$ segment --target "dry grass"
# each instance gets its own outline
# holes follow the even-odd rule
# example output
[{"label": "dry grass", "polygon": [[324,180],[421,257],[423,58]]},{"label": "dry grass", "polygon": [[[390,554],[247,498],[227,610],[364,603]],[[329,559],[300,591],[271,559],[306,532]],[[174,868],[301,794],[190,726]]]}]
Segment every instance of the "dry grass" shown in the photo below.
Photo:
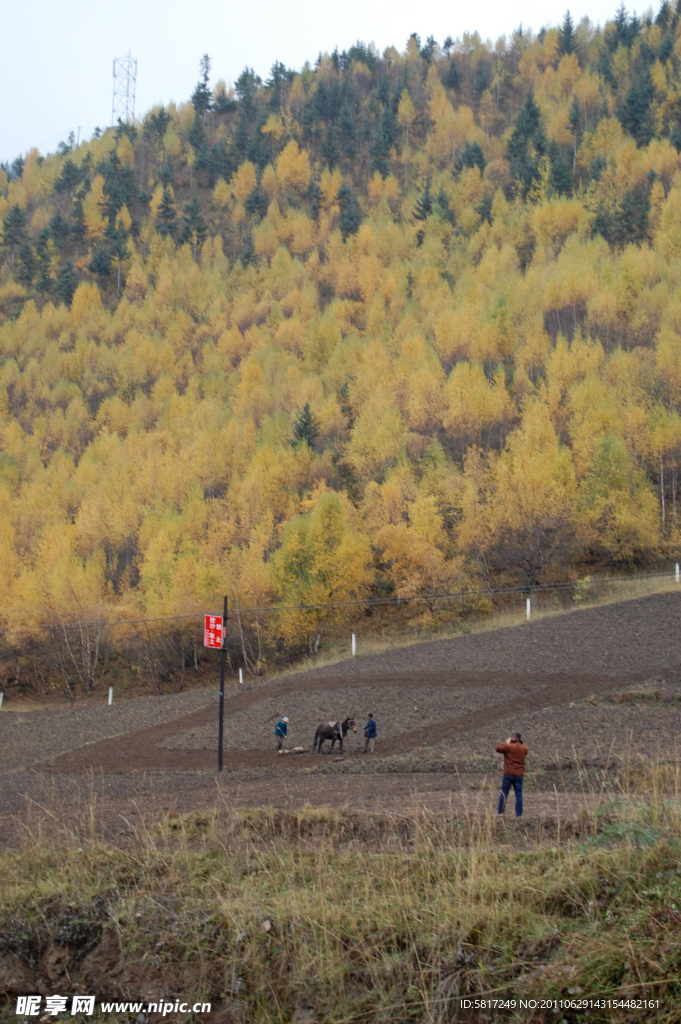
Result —
[{"label": "dry grass", "polygon": [[[124,843],[115,847],[97,835],[93,808],[66,830],[44,814],[28,820],[24,849],[5,855],[0,900],[0,965],[10,950],[36,951],[69,940],[77,921],[77,935],[116,936],[123,968],[152,957],[157,981],[191,976],[195,994],[222,1008],[226,1022],[418,1022],[424,1024],[486,1019],[458,1011],[460,995],[473,994],[515,999],[660,998],[660,1006],[640,1018],[670,1024],[681,1015],[681,913],[679,771],[672,766],[651,763],[614,790],[599,789],[596,809],[571,820],[532,825],[472,814],[465,819],[358,815],[311,807],[296,812],[214,809],[132,828]],[[591,1021],[632,1021],[630,1010],[609,1009],[590,1013]],[[527,1021],[528,1013],[511,1010],[502,1020]],[[550,1012],[534,1014],[533,1021],[562,1019]],[[100,981],[109,997],[114,983],[107,974]]]}]

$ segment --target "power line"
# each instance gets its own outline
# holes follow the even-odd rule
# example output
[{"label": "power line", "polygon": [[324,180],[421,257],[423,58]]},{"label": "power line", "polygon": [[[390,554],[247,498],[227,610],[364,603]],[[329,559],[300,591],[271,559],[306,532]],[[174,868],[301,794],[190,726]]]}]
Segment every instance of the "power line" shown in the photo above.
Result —
[{"label": "power line", "polygon": [[[524,586],[470,590],[438,594],[424,594],[405,597],[394,596],[382,598],[357,599],[338,602],[269,606],[241,609],[231,615],[231,619],[252,615],[280,614],[284,612],[330,610],[356,607],[361,608],[428,604],[440,601],[461,601],[486,597],[498,597],[570,590],[580,583],[588,588],[623,583],[632,583],[648,580],[674,578],[674,573],[663,572],[627,576],[601,577],[548,584],[536,584]],[[160,622],[199,620],[203,618],[204,611],[174,615],[120,619],[112,621],[102,619],[79,622],[61,623],[54,625],[39,625],[35,631],[26,630],[8,631],[13,636],[33,636],[37,632],[57,632],[95,628],[106,629]]]}]

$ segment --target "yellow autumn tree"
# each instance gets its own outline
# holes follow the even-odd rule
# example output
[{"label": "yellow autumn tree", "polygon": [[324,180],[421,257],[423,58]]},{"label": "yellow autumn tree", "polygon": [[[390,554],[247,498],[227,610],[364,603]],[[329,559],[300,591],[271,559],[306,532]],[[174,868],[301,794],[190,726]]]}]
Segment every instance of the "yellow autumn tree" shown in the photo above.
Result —
[{"label": "yellow autumn tree", "polygon": [[370,546],[366,537],[358,528],[349,502],[338,494],[322,492],[310,498],[311,509],[288,522],[280,547],[272,561],[272,575],[279,601],[285,606],[280,614],[280,628],[289,643],[314,651],[318,648],[321,632],[326,625],[337,626],[357,614],[353,602],[359,602],[367,595],[372,579]]},{"label": "yellow autumn tree", "polygon": [[483,498],[480,502],[480,468],[475,460],[467,470],[467,496],[461,538],[468,548],[483,556],[494,570],[509,579],[517,578],[532,586],[544,582],[572,556],[575,542],[575,523],[576,481],[569,450],[560,444],[544,403],[536,402],[526,410],[521,426],[512,434],[500,455],[492,458],[484,475]]}]

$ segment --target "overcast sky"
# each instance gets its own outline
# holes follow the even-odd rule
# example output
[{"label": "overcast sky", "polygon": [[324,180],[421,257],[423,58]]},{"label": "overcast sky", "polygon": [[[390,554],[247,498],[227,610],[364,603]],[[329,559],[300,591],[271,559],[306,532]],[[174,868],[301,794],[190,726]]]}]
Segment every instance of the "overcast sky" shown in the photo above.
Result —
[{"label": "overcast sky", "polygon": [[[442,43],[446,36],[477,30],[485,38],[509,33],[520,24],[535,29],[561,21],[569,0],[510,0],[491,0],[459,6],[437,0],[343,0],[332,3],[316,0],[263,0],[229,5],[219,0],[120,0],[112,4],[94,0],[33,0],[29,3],[14,2],[4,7],[0,57],[0,160],[10,160],[36,145],[42,153],[50,152],[73,130],[88,138],[95,127],[111,124],[113,58],[130,52],[138,61],[136,113],[141,115],[155,103],[188,100],[197,79],[199,58],[207,51],[213,60],[212,83],[221,78],[232,83],[246,64],[264,78],[276,59],[297,70],[321,51],[346,48],[358,39],[401,49],[412,31]],[[580,0],[569,7],[576,23],[587,13],[596,25],[612,17],[620,0]]]}]

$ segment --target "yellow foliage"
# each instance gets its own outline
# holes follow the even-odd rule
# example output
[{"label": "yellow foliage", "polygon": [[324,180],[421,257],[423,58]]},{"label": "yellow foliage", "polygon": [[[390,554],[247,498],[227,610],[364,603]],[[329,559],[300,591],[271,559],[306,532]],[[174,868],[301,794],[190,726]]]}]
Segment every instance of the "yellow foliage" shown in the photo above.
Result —
[{"label": "yellow foliage", "polygon": [[275,114],[271,114],[262,129],[263,134],[270,135],[278,142],[285,132],[285,127],[279,115]]},{"label": "yellow foliage", "polygon": [[443,425],[463,442],[483,444],[483,432],[491,430],[495,426],[500,426],[511,418],[512,410],[502,373],[498,373],[491,383],[485,376],[482,367],[477,363],[472,364],[462,362],[457,364],[450,375],[445,388],[446,409],[443,415]]},{"label": "yellow foliage", "polygon": [[[536,583],[577,573],[585,561],[607,564],[671,557],[680,536],[674,517],[681,457],[681,160],[672,142],[679,83],[675,60],[662,59],[660,26],[643,26],[655,93],[650,123],[654,138],[633,138],[623,126],[626,100],[639,69],[641,40],[610,53],[612,76],[602,77],[600,38],[580,29],[579,53],[558,57],[556,30],[525,38],[520,49],[470,36],[454,45],[460,85],[445,87],[446,54],[425,61],[415,39],[378,57],[380,71],[356,61],[344,69],[327,55],[278,88],[279,112],[270,114],[269,93],[256,88],[253,110],[263,112],[266,162],[243,160],[229,182],[219,176],[213,188],[189,137],[196,115],[190,103],[156,112],[134,140],[111,131],[67,154],[28,155],[23,175],[0,173],[0,221],[20,207],[14,242],[3,228],[0,298],[0,571],[3,625],[11,626],[32,602],[45,616],[77,617],[87,607],[168,613],[207,607],[225,587],[249,605],[361,600],[377,585],[405,598],[495,582]],[[354,157],[338,145],[338,167],[327,167],[327,127],[311,130],[310,105],[335,86],[351,91],[350,116],[358,118]],[[135,169],[135,190],[115,218],[129,256],[106,261],[107,161],[115,149],[122,167]],[[530,84],[552,155],[527,149],[529,176],[524,187],[508,145]],[[314,646],[327,624],[345,623],[344,613],[300,610],[277,619],[272,634],[298,648]],[[377,155],[363,117],[380,115],[378,84],[384,73],[400,93],[391,147]],[[217,166],[239,152],[238,116],[217,111],[200,124]],[[162,238],[158,225],[162,165],[172,167],[177,222]],[[555,176],[554,144],[572,171],[574,98],[580,103],[575,175]],[[86,240],[75,232],[76,196],[83,201]],[[429,180],[431,215],[414,215]],[[219,111],[230,107],[224,85],[216,89]],[[136,187],[152,193],[147,217]],[[71,267],[80,279],[69,306]],[[491,70],[482,92],[476,86],[482,68]]]},{"label": "yellow foliage", "polygon": [[120,230],[129,231],[132,223],[132,218],[127,208],[124,204],[119,211],[116,218],[116,227]]},{"label": "yellow foliage", "polygon": [[578,229],[583,210],[582,204],[577,200],[559,199],[548,201],[534,208],[534,228],[538,241],[543,245],[553,244],[562,245],[570,234]]},{"label": "yellow foliage", "polygon": [[369,181],[368,190],[369,198],[372,203],[375,204],[379,203],[383,197],[384,191],[383,179],[380,173],[377,171]]},{"label": "yellow foliage", "polygon": [[231,198],[231,190],[228,184],[223,178],[219,178],[213,191],[212,198],[214,205],[221,207],[227,206]]},{"label": "yellow foliage", "polygon": [[[51,213],[47,207],[39,206],[35,210],[31,219],[31,227],[38,235],[43,229],[47,227],[51,218]],[[4,216],[2,206],[0,206],[0,216]]]},{"label": "yellow foliage", "polygon": [[72,300],[70,310],[73,321],[77,324],[82,326],[88,317],[92,314],[98,319],[102,316],[103,312],[101,297],[98,286],[93,283],[91,284],[83,283],[78,286],[75,292]]},{"label": "yellow foliage", "polygon": [[256,228],[253,234],[255,250],[258,255],[270,258],[274,255],[279,245],[279,239],[275,228],[271,221],[267,218],[260,223]]},{"label": "yellow foliage", "polygon": [[397,457],[405,441],[405,428],[398,410],[387,401],[387,396],[378,392],[369,398],[362,410],[353,430],[352,437],[347,449],[347,459],[362,476],[375,477],[379,475],[388,463]]},{"label": "yellow foliage", "polygon": [[277,196],[278,183],[275,168],[269,163],[265,168],[262,175],[261,186],[269,200],[273,200]]},{"label": "yellow foliage", "polygon": [[166,153],[171,156],[176,156],[182,151],[182,142],[180,136],[172,125],[167,130],[163,139],[163,147]]},{"label": "yellow foliage", "polygon": [[127,135],[123,135],[117,145],[117,153],[121,164],[132,167],[134,167],[134,150],[131,142]]},{"label": "yellow foliage", "polygon": [[[155,219],[158,214],[158,209],[162,201],[164,188],[162,184],[158,184],[151,198],[149,205],[151,216]],[[173,195],[172,186],[168,186],[171,196]]]},{"label": "yellow foliage", "polygon": [[338,191],[342,183],[342,176],[340,170],[337,168],[332,172],[325,168],[321,176],[320,183],[323,199],[323,205],[327,210],[336,204]]},{"label": "yellow foliage", "polygon": [[292,139],[283,149],[276,162],[276,170],[277,178],[281,186],[299,192],[305,191],[310,180],[310,169],[309,156],[305,150],[300,150],[296,141]]},{"label": "yellow foliage", "polygon": [[243,203],[256,186],[257,180],[257,175],[255,165],[249,161],[244,161],[233,176],[230,183],[233,196],[237,199],[237,201]]},{"label": "yellow foliage", "polygon": [[[309,500],[310,511],[293,519],[287,524],[282,543],[273,560],[272,568],[275,587],[283,605],[313,605],[356,600],[366,594],[372,578],[370,546],[366,537],[357,527],[354,511],[346,497],[319,489]],[[337,622],[353,617],[351,608],[339,609],[332,612],[321,609],[282,612],[281,619],[282,629],[290,642],[312,647],[316,634],[324,620],[332,618]]]},{"label": "yellow foliage", "polygon": [[104,195],[103,190],[104,180],[101,175],[96,175],[92,182],[91,188],[83,202],[83,210],[85,223],[89,239],[96,239],[102,237],[106,228],[106,223],[101,211],[104,204]]},{"label": "yellow foliage", "polygon": [[413,101],[405,88],[402,93],[399,101],[397,115],[397,120],[401,127],[408,130],[414,122],[416,115],[416,110]]}]

